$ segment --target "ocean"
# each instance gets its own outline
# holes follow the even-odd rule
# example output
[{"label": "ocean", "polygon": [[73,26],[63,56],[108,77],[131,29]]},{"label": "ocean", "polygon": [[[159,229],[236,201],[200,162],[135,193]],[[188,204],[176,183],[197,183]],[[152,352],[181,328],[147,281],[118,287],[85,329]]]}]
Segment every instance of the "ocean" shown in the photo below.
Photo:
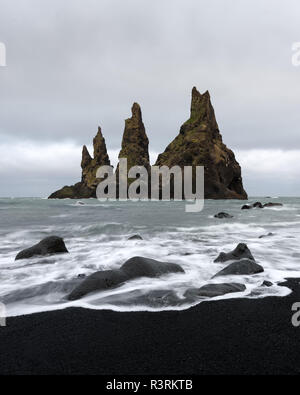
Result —
[{"label": "ocean", "polygon": [[[290,293],[290,289],[277,285],[288,277],[300,277],[300,198],[249,198],[250,203],[257,201],[283,203],[283,207],[246,210],[240,210],[245,201],[221,200],[217,201],[207,200],[203,211],[199,213],[185,213],[185,202],[112,202],[102,203],[95,199],[83,200],[50,200],[38,198],[0,198],[0,302],[5,304],[8,316],[19,316],[38,312],[62,309],[73,306],[94,309],[108,309],[116,311],[146,311],[183,310],[208,299],[200,299],[188,304],[183,295],[187,289],[200,287],[208,283],[237,282],[246,284],[246,291],[210,299],[215,300],[229,298],[260,298],[268,296],[284,296]],[[88,295],[81,300],[70,302],[65,298],[82,280],[79,275],[88,275],[100,270],[119,268],[126,260],[135,256],[139,256],[180,264],[186,273],[169,274],[155,279],[143,278],[131,281],[117,288]],[[265,269],[264,273],[251,276],[235,276],[212,279],[214,275],[228,264],[213,262],[219,253],[232,251],[241,242],[247,244],[256,260]],[[51,235],[62,236],[70,253],[15,261],[16,253]],[[233,219],[217,219],[213,216],[222,210],[232,215]],[[142,241],[128,241],[129,237],[137,234],[143,237]],[[259,287],[265,279],[272,282],[273,287]],[[258,238],[270,232],[274,233],[273,237]]]}]

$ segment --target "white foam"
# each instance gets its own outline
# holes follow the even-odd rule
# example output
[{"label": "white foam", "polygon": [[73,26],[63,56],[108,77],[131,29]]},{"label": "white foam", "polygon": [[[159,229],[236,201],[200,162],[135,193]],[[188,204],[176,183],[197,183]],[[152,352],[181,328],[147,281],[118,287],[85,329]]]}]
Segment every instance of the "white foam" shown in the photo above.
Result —
[{"label": "white foam", "polygon": [[[73,306],[97,309],[109,309],[117,311],[147,311],[180,310],[188,308],[202,301],[177,304],[157,303],[149,295],[162,291],[174,292],[179,301],[183,299],[183,295],[187,289],[200,287],[210,282],[240,282],[246,285],[247,291],[211,299],[214,300],[247,297],[265,280],[273,281],[274,286],[263,289],[253,297],[284,296],[291,292],[287,288],[278,286],[286,277],[300,277],[299,268],[299,253],[300,227],[299,214],[294,214],[294,210],[300,210],[300,202],[285,205],[285,210],[254,210],[246,213],[241,211],[239,202],[227,202],[226,211],[233,213],[234,219],[230,221],[223,220],[217,221],[212,217],[220,209],[219,202],[209,201],[207,211],[192,217],[184,213],[184,204],[177,202],[171,205],[155,203],[155,208],[141,202],[141,216],[132,211],[123,203],[100,204],[96,201],[77,206],[75,211],[69,202],[61,201],[50,202],[43,200],[38,203],[28,199],[28,203],[21,202],[20,215],[28,209],[26,205],[32,205],[33,214],[37,203],[41,205],[41,213],[44,206],[49,207],[50,212],[37,223],[20,226],[17,220],[15,226],[10,229],[0,226],[0,233],[2,237],[0,261],[1,279],[0,300],[8,300],[7,307],[8,315],[12,316],[67,308]],[[96,271],[119,268],[125,261],[134,256],[142,256],[168,262],[178,263],[185,269],[185,274],[172,274],[154,279],[143,278],[129,282],[121,287],[100,293],[91,294],[76,302],[68,302],[65,297],[75,286],[79,274],[89,275]],[[235,248],[240,241],[247,243],[258,263],[264,267],[265,272],[254,276],[235,276],[211,280],[214,275],[227,265],[212,262],[221,251],[227,252]],[[51,257],[14,261],[17,252],[34,244],[47,235],[57,233],[63,236],[70,253]],[[144,240],[133,242],[127,239],[134,234],[140,234]],[[259,235],[267,235],[271,231],[275,236],[259,239]],[[14,213],[16,205],[12,204],[11,213]],[[170,210],[172,214],[166,215],[166,210]]]}]

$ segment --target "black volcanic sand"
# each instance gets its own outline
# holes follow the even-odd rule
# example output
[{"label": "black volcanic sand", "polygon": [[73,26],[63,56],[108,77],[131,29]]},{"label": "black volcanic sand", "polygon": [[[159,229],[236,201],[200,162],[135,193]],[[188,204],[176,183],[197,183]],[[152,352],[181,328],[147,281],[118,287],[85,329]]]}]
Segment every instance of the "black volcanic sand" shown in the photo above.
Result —
[{"label": "black volcanic sand", "polygon": [[7,328],[0,328],[0,374],[108,374],[115,375],[138,374],[179,374],[184,375],[199,374],[300,374],[300,328],[293,327],[291,323],[292,312],[291,308],[293,303],[300,301],[300,280],[293,279],[284,284],[294,290],[292,294],[285,298],[272,297],[261,299],[237,299],[203,303],[186,311],[153,313],[146,312],[126,313],[118,313],[110,311],[96,311],[77,308],[8,319]]}]

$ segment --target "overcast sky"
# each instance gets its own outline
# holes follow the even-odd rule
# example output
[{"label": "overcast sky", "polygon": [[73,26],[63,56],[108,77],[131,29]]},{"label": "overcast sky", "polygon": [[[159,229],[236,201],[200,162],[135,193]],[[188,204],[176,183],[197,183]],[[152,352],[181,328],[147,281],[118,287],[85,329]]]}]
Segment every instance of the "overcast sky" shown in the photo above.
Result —
[{"label": "overcast sky", "polygon": [[235,153],[242,166],[245,187],[250,195],[300,195],[300,110],[300,68],[292,65],[292,44],[300,41],[300,0],[56,0],[0,0],[0,41],[7,46],[7,67],[0,67],[0,196],[46,196],[60,187],[80,180],[81,145],[90,144],[100,124],[114,162],[120,148],[125,118],[129,117],[132,103],[136,101],[141,105],[153,160],[179,132],[180,125],[189,117],[191,88],[195,85],[201,92],[210,91],[218,122],[224,141]]}]

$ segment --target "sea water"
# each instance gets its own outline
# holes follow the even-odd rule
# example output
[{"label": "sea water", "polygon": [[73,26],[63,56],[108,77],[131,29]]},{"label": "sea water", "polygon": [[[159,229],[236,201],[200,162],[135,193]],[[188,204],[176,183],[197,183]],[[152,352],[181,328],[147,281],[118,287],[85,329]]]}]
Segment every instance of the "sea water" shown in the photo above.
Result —
[{"label": "sea water", "polygon": [[[246,210],[241,210],[242,205],[248,202],[230,200],[206,201],[204,209],[201,213],[185,213],[185,202],[112,202],[102,203],[95,199],[81,200],[51,200],[36,198],[0,198],[0,301],[6,305],[8,317],[76,306],[94,309],[111,309],[117,311],[154,311],[186,309],[207,299],[188,302],[183,295],[188,288],[199,288],[207,283],[238,282],[246,285],[246,291],[212,299],[249,297],[258,298],[269,296],[286,296],[290,290],[277,284],[289,277],[300,277],[300,198],[250,198],[249,203],[257,201],[283,203],[283,207]],[[142,278],[128,282],[117,288],[91,294],[78,301],[69,302],[66,297],[82,280],[79,275],[87,276],[97,271],[119,268],[126,260],[135,256],[139,256],[180,264],[186,273],[167,274],[159,278]],[[263,273],[251,276],[235,276],[211,278],[229,263],[213,263],[220,251],[229,252],[242,242],[247,244],[258,263],[266,269]],[[16,253],[51,235],[63,237],[70,253],[15,261]],[[217,219],[213,216],[222,210],[232,215],[233,219]],[[265,279],[274,283],[272,287],[258,288]],[[144,240],[128,241],[129,237],[138,233]],[[258,238],[270,232],[274,233],[273,237]]]}]

